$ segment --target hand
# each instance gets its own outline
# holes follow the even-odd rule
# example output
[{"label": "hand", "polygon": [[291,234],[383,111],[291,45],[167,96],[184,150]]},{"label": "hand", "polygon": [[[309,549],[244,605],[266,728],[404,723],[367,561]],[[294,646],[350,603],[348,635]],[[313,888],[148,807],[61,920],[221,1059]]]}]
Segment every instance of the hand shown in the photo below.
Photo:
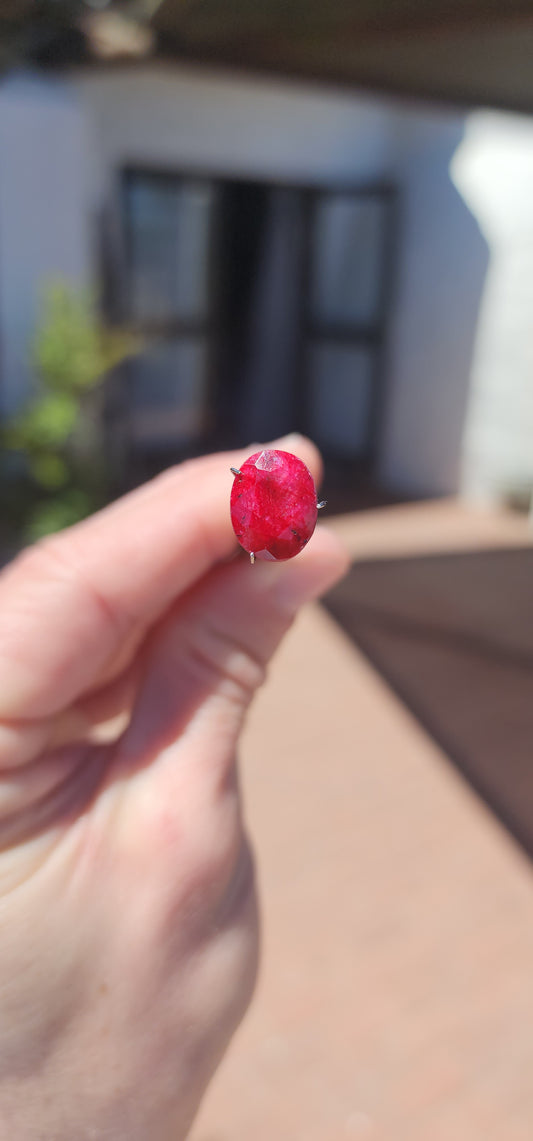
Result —
[{"label": "hand", "polygon": [[[345,570],[345,555],[332,536],[318,530],[303,554],[290,563],[255,563],[239,557],[229,520],[230,464],[238,466],[246,454],[230,453],[190,462],[165,474],[85,522],[26,551],[0,576],[0,1135],[13,1141],[178,1141],[186,1135],[204,1089],[250,999],[256,971],[257,930],[252,861],[241,818],[235,752],[243,717],[268,661],[300,605],[328,588]],[[318,476],[319,458],[311,443],[292,436],[280,445],[299,454]]]}]

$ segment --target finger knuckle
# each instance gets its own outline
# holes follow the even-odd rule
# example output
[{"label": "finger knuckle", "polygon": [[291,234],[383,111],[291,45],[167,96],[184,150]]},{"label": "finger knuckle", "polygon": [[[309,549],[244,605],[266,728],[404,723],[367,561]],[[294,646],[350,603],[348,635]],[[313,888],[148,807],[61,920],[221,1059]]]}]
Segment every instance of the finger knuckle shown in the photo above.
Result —
[{"label": "finger knuckle", "polygon": [[240,807],[235,796],[218,803],[215,811],[205,811],[190,821],[186,836],[183,841],[181,886],[180,895],[183,905],[195,913],[207,914],[217,907],[230,890],[243,856],[245,841]]},{"label": "finger knuckle", "polygon": [[197,854],[197,878],[203,886],[210,885],[217,891],[224,888],[232,877],[239,858],[242,845],[242,829],[239,810],[232,810],[226,811],[225,818],[222,822],[218,820],[217,829],[211,829],[209,835],[204,836],[202,844]]},{"label": "finger knuckle", "polygon": [[214,682],[218,691],[223,692],[225,696],[241,705],[248,704],[256,690],[263,684],[266,676],[266,665],[251,648],[226,631],[221,631],[211,624],[203,623],[196,627],[190,641],[190,654],[197,668],[208,676],[209,680]]}]

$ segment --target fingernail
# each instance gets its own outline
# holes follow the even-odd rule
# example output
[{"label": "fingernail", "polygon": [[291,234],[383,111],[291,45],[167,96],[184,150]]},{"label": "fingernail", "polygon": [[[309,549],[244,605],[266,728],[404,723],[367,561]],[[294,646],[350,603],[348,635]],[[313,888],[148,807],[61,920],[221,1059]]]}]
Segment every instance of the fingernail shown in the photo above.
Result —
[{"label": "fingernail", "polygon": [[305,437],[300,433],[296,432],[292,432],[271,442],[269,446],[275,445],[279,450],[289,450],[293,448],[297,448],[307,442]]},{"label": "fingernail", "polygon": [[247,446],[246,450],[251,454],[258,450],[275,448],[281,450],[297,449],[303,446],[308,446],[313,443],[305,436],[298,432],[292,432],[284,436],[268,441],[253,441]]}]

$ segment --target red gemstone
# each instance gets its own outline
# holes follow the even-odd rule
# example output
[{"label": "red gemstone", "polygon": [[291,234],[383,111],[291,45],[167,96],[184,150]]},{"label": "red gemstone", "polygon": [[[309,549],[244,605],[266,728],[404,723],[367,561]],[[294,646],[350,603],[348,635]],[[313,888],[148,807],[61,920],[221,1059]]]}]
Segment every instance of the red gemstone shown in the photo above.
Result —
[{"label": "red gemstone", "polygon": [[298,554],[308,542],[314,531],[317,519],[317,497],[313,478],[305,465],[298,457],[283,451],[266,449],[251,456],[244,462],[235,476],[230,503],[232,524],[239,543],[248,552],[262,559],[286,560]]}]

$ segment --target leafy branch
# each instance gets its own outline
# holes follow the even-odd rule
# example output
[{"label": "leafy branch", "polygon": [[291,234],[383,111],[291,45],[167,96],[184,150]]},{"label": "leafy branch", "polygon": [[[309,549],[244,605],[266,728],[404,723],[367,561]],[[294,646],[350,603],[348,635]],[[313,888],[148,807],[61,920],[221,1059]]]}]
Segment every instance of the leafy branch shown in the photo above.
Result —
[{"label": "leafy branch", "polygon": [[106,465],[102,450],[97,394],[103,380],[110,370],[140,350],[139,341],[128,330],[107,328],[100,320],[93,297],[85,292],[75,292],[62,282],[52,282],[43,291],[41,313],[32,348],[32,359],[37,382],[35,393],[27,403],[9,419],[2,432],[2,443],[8,451],[18,456],[21,468],[18,499],[25,538],[32,539],[75,522],[100,506],[106,495]]}]

